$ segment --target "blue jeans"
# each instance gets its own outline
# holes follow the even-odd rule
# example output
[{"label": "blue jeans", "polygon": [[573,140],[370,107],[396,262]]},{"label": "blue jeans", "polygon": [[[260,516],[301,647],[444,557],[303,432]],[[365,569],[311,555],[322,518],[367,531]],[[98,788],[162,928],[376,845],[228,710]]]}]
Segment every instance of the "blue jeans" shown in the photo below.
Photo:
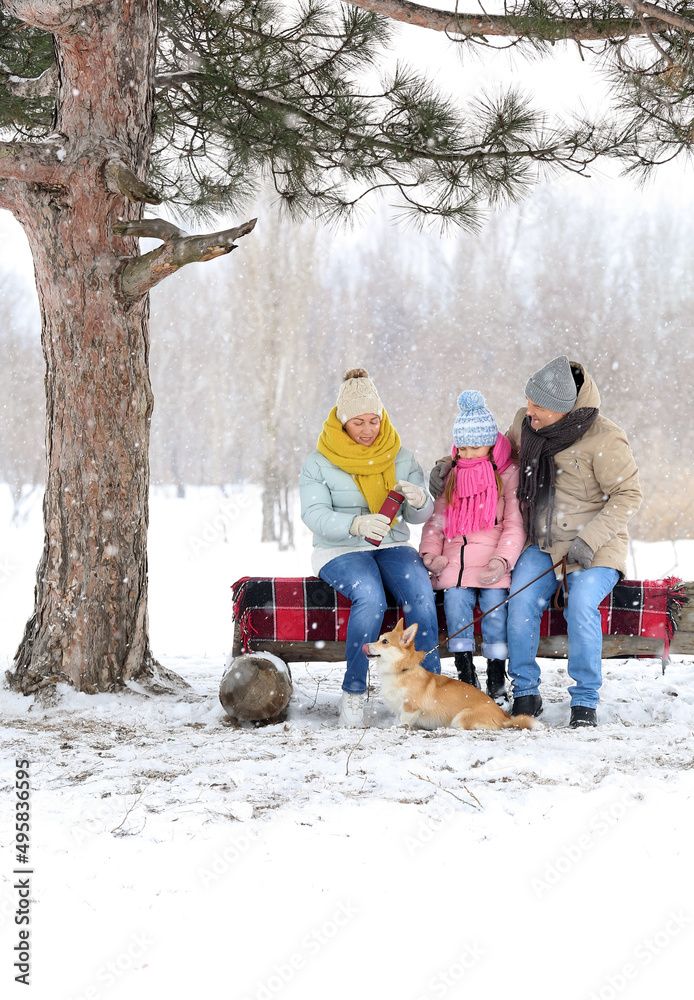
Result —
[{"label": "blue jeans", "polygon": [[[371,550],[359,550],[336,557],[322,567],[318,576],[352,602],[347,630],[346,651],[347,668],[342,686],[343,691],[358,693],[365,692],[368,660],[362,650],[363,643],[376,641],[381,633],[383,615],[387,605],[385,587],[404,611],[406,624],[419,623],[414,645],[417,650],[429,650],[438,643],[438,628],[434,596],[428,573],[416,551],[408,546],[385,546]],[[432,673],[440,673],[439,653],[437,649],[428,653],[421,665]]]},{"label": "blue jeans", "polygon": [[[568,672],[575,683],[569,689],[571,704],[595,708],[599,700],[598,692],[601,685],[602,633],[599,604],[618,582],[618,570],[602,567],[568,573],[568,601],[564,613],[567,625],[569,647]],[[513,571],[508,610],[509,674],[512,681],[514,697],[537,694],[540,681],[540,668],[536,660],[542,613],[549,603],[558,585],[554,572],[550,572],[515,597],[515,593],[552,565],[552,557],[537,546],[530,546],[522,554]]]},{"label": "blue jeans", "polygon": [[[444,603],[447,631],[449,635],[454,633],[473,620],[475,603],[478,598],[482,615],[507,597],[509,592],[505,589],[454,587],[446,590],[444,594]],[[507,605],[503,605],[481,620],[482,636],[482,655],[489,659],[506,659],[508,654],[506,622],[507,622]],[[475,651],[474,628],[471,626],[447,643],[450,652]]]}]

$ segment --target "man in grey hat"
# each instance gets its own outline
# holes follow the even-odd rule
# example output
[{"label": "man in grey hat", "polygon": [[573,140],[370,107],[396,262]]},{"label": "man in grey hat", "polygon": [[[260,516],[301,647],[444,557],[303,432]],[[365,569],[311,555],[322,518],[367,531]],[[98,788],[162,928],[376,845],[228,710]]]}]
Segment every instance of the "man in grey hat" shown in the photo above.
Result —
[{"label": "man in grey hat", "polygon": [[[527,534],[526,546],[513,571],[508,612],[509,673],[513,687],[513,714],[540,715],[543,706],[539,691],[541,672],[537,660],[541,618],[562,576],[561,568],[544,573],[567,556],[568,601],[565,610],[569,647],[568,672],[574,683],[570,688],[570,727],[597,726],[597,707],[601,683],[602,633],[599,604],[625,573],[628,542],[627,523],[637,511],[642,499],[635,462],[625,432],[599,413],[600,397],[594,381],[581,365],[560,355],[531,376],[526,385],[527,406],[519,410],[507,435],[520,455],[520,479],[518,497]],[[430,493],[438,495],[447,470],[439,462],[431,474]]]},{"label": "man in grey hat", "polygon": [[582,366],[561,355],[533,374],[526,385],[527,406],[518,412],[508,435],[519,452],[520,480],[518,496],[527,534],[526,546],[513,571],[508,616],[509,670],[514,692],[513,714],[540,714],[542,705],[537,654],[541,617],[563,575],[561,566],[537,580],[539,575],[567,556],[568,601],[565,610],[569,646],[568,673],[575,683],[568,688],[571,700],[570,727],[595,726],[601,684],[602,630],[598,605],[625,573],[628,544],[627,523],[640,507],[641,496],[636,465],[624,431],[599,413],[600,396],[593,380]]}]

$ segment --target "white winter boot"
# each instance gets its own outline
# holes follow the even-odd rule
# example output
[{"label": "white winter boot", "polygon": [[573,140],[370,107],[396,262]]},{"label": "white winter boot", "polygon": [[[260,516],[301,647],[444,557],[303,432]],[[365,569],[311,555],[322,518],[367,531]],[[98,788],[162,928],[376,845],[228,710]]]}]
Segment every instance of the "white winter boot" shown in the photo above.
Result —
[{"label": "white winter boot", "polygon": [[338,725],[342,727],[353,728],[361,728],[364,724],[364,710],[365,694],[343,691],[341,695],[339,710]]}]

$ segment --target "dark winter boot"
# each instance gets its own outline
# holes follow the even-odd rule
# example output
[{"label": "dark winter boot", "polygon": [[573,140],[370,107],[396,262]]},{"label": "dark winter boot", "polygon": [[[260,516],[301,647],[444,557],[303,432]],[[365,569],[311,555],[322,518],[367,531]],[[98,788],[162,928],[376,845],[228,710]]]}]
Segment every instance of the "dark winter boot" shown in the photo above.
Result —
[{"label": "dark winter boot", "polygon": [[571,707],[569,728],[593,727],[597,727],[597,720],[596,709],[583,706],[577,705]]},{"label": "dark winter boot", "polygon": [[486,686],[487,694],[496,701],[504,701],[508,699],[505,683],[506,674],[505,667],[505,660],[495,659],[488,659],[487,663]]},{"label": "dark winter boot", "polygon": [[481,688],[474,665],[472,651],[454,652],[454,660],[459,680],[469,684],[477,688]]},{"label": "dark winter boot", "polygon": [[540,715],[542,711],[542,700],[540,694],[536,694],[518,697],[514,699],[511,714],[512,716],[525,715],[536,717]]}]

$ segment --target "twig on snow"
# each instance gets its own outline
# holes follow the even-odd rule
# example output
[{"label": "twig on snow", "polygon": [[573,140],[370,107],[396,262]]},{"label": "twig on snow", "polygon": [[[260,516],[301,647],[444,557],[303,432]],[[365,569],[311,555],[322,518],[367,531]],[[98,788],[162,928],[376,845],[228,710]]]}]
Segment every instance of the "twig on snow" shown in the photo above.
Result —
[{"label": "twig on snow", "polygon": [[357,743],[351,749],[346,762],[346,776],[349,776],[349,765],[352,754],[360,745],[368,728],[370,728],[370,721],[373,710],[374,703],[374,699],[371,699],[371,704],[368,716],[360,737]]},{"label": "twig on snow", "polygon": [[425,776],[409,771],[409,773],[420,780],[430,783],[439,789],[451,795],[463,804],[476,808],[482,809],[483,808],[477,797],[464,784],[463,787],[469,796],[475,801],[476,805],[463,799],[454,792],[437,782]]},{"label": "twig on snow", "polygon": [[[125,832],[119,834],[118,831],[120,831],[130,814],[140,801],[151,782],[150,782],[145,785],[131,805],[127,810],[120,824],[110,831],[113,834],[122,836],[126,835]],[[137,833],[141,832],[146,824],[146,816],[143,825]]]}]

